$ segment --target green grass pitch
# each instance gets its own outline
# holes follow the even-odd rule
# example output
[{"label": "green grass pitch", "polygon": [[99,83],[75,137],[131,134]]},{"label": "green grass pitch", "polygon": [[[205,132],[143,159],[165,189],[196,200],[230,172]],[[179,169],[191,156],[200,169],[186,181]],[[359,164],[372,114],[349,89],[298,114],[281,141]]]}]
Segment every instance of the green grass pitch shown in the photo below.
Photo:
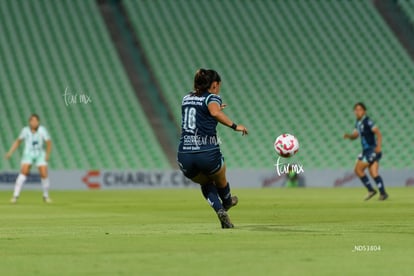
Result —
[{"label": "green grass pitch", "polygon": [[229,211],[236,229],[222,230],[214,213],[204,200],[198,189],[162,190],[52,192],[54,203],[50,205],[42,204],[40,192],[23,191],[19,204],[13,205],[7,203],[11,192],[0,192],[0,275],[7,275],[413,275],[414,237],[414,209],[413,190],[409,188],[389,188],[390,200],[381,203],[375,198],[368,202],[361,201],[365,193],[364,188],[309,188],[305,189],[232,189],[240,198],[239,206]]}]

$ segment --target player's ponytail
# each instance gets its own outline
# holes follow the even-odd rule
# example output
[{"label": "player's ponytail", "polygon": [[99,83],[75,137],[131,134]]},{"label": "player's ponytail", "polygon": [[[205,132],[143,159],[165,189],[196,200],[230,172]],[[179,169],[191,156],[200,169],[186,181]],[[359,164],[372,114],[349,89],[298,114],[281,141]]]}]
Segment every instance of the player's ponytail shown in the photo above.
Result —
[{"label": "player's ponytail", "polygon": [[209,70],[201,68],[196,72],[194,79],[194,89],[197,95],[207,91],[211,86],[212,83],[216,81],[221,83],[221,79],[219,74],[214,70],[209,69]]},{"label": "player's ponytail", "polygon": [[196,94],[200,94],[206,91],[210,88],[211,82],[210,73],[209,75],[208,70],[202,68],[198,70],[197,71],[194,78],[194,89],[196,93]]}]

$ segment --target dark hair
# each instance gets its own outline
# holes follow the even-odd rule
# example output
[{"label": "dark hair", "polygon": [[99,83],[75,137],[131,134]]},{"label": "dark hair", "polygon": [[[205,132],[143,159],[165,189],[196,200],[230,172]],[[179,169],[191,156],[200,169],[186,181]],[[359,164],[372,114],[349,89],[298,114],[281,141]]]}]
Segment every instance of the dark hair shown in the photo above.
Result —
[{"label": "dark hair", "polygon": [[366,111],[366,107],[364,103],[360,102],[359,102],[354,105],[354,109],[358,106],[359,106],[365,111]]},{"label": "dark hair", "polygon": [[199,94],[208,90],[213,82],[221,82],[221,78],[220,76],[215,70],[199,68],[197,71],[194,78],[194,89],[197,94]]},{"label": "dark hair", "polygon": [[34,117],[39,121],[40,121],[40,118],[38,114],[34,113],[32,113],[29,118],[29,120]]}]

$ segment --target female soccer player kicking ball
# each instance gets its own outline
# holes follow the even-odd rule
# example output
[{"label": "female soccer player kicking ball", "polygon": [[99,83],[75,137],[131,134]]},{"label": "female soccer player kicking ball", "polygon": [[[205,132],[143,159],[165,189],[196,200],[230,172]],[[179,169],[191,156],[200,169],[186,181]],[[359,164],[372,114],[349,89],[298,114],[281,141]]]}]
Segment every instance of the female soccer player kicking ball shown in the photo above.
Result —
[{"label": "female soccer player kicking ball", "polygon": [[[40,174],[43,191],[43,199],[46,204],[51,202],[48,191],[49,189],[49,182],[47,168],[47,161],[49,160],[52,144],[46,128],[40,125],[39,116],[35,114],[32,114],[29,119],[29,126],[23,128],[17,140],[14,142],[6,156],[7,160],[11,157],[13,153],[19,146],[22,140],[26,141],[23,156],[21,163],[21,171],[16,180],[13,197],[10,203],[16,203],[25,180],[30,171],[31,165],[33,164],[37,166]],[[44,150],[44,143],[46,143],[46,151]]]},{"label": "female soccer player kicking ball", "polygon": [[362,103],[356,103],[354,106],[354,111],[356,118],[355,128],[352,134],[345,134],[343,138],[353,140],[360,136],[362,145],[362,152],[358,157],[358,159],[354,169],[356,174],[361,180],[364,186],[368,189],[368,193],[364,200],[368,200],[374,196],[377,192],[372,186],[368,178],[365,174],[365,169],[368,168],[371,176],[375,181],[380,192],[379,200],[385,200],[389,197],[385,190],[384,184],[381,177],[378,173],[379,165],[379,161],[382,156],[381,148],[382,140],[382,136],[380,130],[366,114],[366,106]]},{"label": "female soccer player kicking ball", "polygon": [[227,211],[238,203],[238,198],[235,196],[231,196],[230,187],[226,177],[226,168],[222,154],[220,149],[216,132],[216,127],[218,122],[240,132],[244,135],[248,133],[247,129],[242,125],[237,125],[224,114],[222,110],[225,107],[219,95],[221,84],[221,79],[218,73],[213,70],[200,69],[195,73],[194,84],[194,91],[185,96],[182,101],[182,132],[177,156],[177,160],[181,170],[185,176],[195,182],[200,184],[202,192],[207,201],[217,214],[223,228],[233,228],[234,226],[230,220]]}]

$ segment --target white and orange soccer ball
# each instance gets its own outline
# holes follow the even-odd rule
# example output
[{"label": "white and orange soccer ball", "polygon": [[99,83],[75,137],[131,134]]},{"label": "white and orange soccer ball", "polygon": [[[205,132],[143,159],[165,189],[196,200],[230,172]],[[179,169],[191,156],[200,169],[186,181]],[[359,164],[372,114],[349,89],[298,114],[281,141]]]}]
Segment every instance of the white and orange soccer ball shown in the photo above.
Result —
[{"label": "white and orange soccer ball", "polygon": [[298,152],[299,148],[299,143],[298,139],[294,136],[290,134],[281,134],[281,135],[277,137],[274,143],[274,148],[278,155],[285,158],[290,157],[294,155]]}]

